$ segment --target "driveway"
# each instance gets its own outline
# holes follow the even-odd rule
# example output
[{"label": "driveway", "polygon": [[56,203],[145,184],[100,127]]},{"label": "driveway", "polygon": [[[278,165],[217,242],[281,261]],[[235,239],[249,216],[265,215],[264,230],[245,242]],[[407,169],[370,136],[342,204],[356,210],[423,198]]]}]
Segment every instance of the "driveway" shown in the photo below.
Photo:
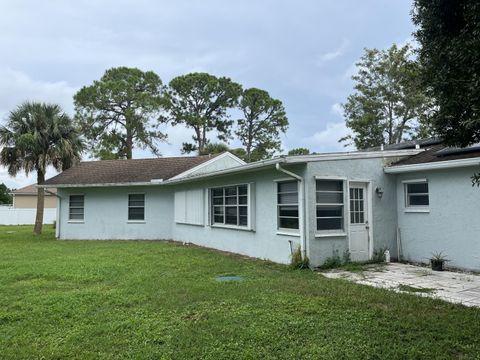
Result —
[{"label": "driveway", "polygon": [[322,272],[321,274],[328,278],[341,278],[361,284],[382,288],[390,289],[395,291],[412,293],[417,295],[438,298],[449,302],[462,304],[468,306],[473,306],[480,307],[480,276],[471,274],[447,271],[440,272],[431,270],[429,268],[397,263],[390,263],[386,264],[373,264],[365,267],[365,271],[355,271],[355,272],[339,269]]}]

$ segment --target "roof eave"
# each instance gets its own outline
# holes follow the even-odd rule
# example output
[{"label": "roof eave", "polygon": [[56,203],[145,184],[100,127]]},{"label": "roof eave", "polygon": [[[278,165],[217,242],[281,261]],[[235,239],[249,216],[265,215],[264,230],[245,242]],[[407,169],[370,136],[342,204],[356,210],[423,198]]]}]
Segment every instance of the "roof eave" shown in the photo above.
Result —
[{"label": "roof eave", "polygon": [[442,161],[425,163],[416,164],[400,165],[387,167],[383,168],[385,173],[403,173],[423,171],[431,170],[444,169],[465,167],[476,166],[480,166],[480,157],[463,159],[451,160],[446,160]]},{"label": "roof eave", "polygon": [[164,184],[161,182],[152,181],[150,182],[136,182],[114,183],[103,183],[81,184],[42,184],[36,186],[43,188],[73,188],[96,187],[115,187],[138,186],[155,186]]}]

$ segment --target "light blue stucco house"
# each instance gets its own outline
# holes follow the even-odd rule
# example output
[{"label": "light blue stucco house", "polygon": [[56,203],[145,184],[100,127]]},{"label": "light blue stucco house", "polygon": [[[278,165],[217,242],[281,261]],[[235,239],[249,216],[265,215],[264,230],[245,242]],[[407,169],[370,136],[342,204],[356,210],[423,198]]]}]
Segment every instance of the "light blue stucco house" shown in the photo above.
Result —
[{"label": "light blue stucco house", "polygon": [[309,257],[312,266],[319,266],[329,257],[350,254],[352,261],[365,261],[371,258],[375,250],[388,249],[392,257],[417,262],[427,262],[432,252],[443,251],[451,261],[450,266],[480,271],[480,189],[471,186],[470,176],[480,170],[480,148],[448,149],[438,141],[432,140],[418,143],[412,142],[372,151],[318,154],[305,156],[285,156],[247,164],[228,152],[215,156],[182,157],[132,160],[113,160],[84,162],[46,181],[43,187],[57,189],[58,199],[56,236],[60,239],[133,239],[174,240],[283,263],[289,263],[292,251],[299,246],[303,255]]}]

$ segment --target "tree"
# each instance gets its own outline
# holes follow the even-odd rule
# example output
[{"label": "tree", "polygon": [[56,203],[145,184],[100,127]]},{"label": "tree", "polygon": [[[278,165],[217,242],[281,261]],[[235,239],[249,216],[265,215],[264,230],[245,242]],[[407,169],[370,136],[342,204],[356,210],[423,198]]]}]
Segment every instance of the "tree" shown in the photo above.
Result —
[{"label": "tree", "polygon": [[351,78],[356,82],[354,87],[355,91],[347,100],[343,107],[347,127],[354,133],[339,140],[342,141],[353,141],[358,150],[378,146],[382,144],[395,144],[407,139],[431,133],[430,127],[432,112],[432,100],[425,94],[420,77],[421,69],[419,64],[412,56],[412,50],[409,45],[399,48],[395,44],[387,50],[367,49],[357,64],[358,72]]},{"label": "tree", "polygon": [[[6,126],[0,126],[0,145],[4,145],[0,153],[0,163],[6,166],[10,175],[15,176],[21,169],[27,174],[35,171],[37,175],[37,184],[42,184],[45,180],[45,173],[49,165],[60,171],[67,169],[80,159],[80,155],[83,148],[83,144],[78,132],[70,118],[58,105],[32,102],[26,102],[19,106],[9,114]],[[34,230],[34,234],[40,234],[42,230],[44,206],[44,188],[38,188],[37,209]]]},{"label": "tree", "polygon": [[227,110],[236,106],[238,102],[238,98],[241,92],[241,86],[230,79],[225,77],[218,78],[212,75],[205,73],[190,73],[190,74],[179,76],[170,81],[166,97],[166,107],[169,112],[169,119],[173,125],[182,124],[194,130],[194,134],[192,137],[194,144],[188,143],[183,143],[183,152],[190,152],[197,151],[201,154],[209,141],[207,134],[212,131],[216,131],[219,140],[224,141],[230,138],[232,122],[227,114]]},{"label": "tree", "polygon": [[244,90],[239,105],[244,117],[238,120],[236,134],[240,140],[245,149],[247,162],[264,159],[272,155],[276,151],[281,150],[281,142],[279,138],[280,132],[284,133],[288,127],[288,120],[282,102],[279,100],[271,98],[268,92],[254,88]]},{"label": "tree", "polygon": [[471,0],[414,0],[413,21],[418,28],[414,35],[420,46],[418,50],[419,60],[423,67],[423,79],[431,96],[435,98],[437,107],[433,123],[436,130],[448,145],[465,146],[480,142],[480,2]]},{"label": "tree", "polygon": [[219,154],[227,151],[238,157],[243,160],[245,159],[246,154],[244,149],[242,148],[230,148],[227,144],[223,143],[213,143],[209,142],[205,147],[204,150],[198,155],[208,155]]},{"label": "tree", "polygon": [[199,155],[206,155],[219,154],[225,152],[230,151],[230,149],[227,144],[223,143],[212,143],[210,142],[205,146],[203,150]]},{"label": "tree", "polygon": [[12,200],[11,191],[3,182],[1,185],[0,183],[0,205],[7,205],[12,204]]},{"label": "tree", "polygon": [[166,135],[157,129],[160,125],[159,118],[163,100],[163,89],[162,82],[159,76],[151,71],[144,72],[135,68],[119,67],[107,70],[100,80],[94,81],[92,85],[84,87],[74,95],[74,99],[76,114],[76,119],[93,152],[94,156],[104,159],[121,158],[131,159],[134,146],[150,149],[154,154],[159,155],[157,142],[166,139]]},{"label": "tree", "polygon": [[290,156],[301,155],[308,155],[310,154],[310,150],[306,148],[301,148],[301,147],[299,148],[295,148],[288,151],[288,155]]}]

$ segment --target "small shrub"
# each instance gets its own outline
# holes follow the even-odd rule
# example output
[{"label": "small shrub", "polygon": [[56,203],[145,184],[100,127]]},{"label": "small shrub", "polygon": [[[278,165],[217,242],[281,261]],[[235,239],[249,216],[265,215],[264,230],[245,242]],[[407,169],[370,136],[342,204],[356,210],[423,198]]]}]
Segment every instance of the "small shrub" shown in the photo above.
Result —
[{"label": "small shrub", "polygon": [[[342,261],[339,255],[338,254],[338,250],[333,250],[333,255],[330,257],[326,258],[326,259],[323,264],[318,268],[323,269],[330,269],[337,268],[341,266],[342,266]],[[345,255],[344,253],[344,257],[345,259]]]},{"label": "small shrub", "polygon": [[346,264],[350,263],[351,261],[351,254],[349,250],[347,249],[346,249],[343,254],[343,263]]},{"label": "small shrub", "polygon": [[378,263],[385,262],[385,251],[388,249],[385,247],[380,247],[382,248],[375,249],[372,256],[371,263]]},{"label": "small shrub", "polygon": [[309,267],[309,258],[305,256],[306,257],[302,257],[300,246],[298,246],[294,251],[291,256],[291,263],[290,265],[292,269],[308,269]]},{"label": "small shrub", "polygon": [[54,220],[52,224],[54,230],[55,228],[56,230],[56,220]]}]

